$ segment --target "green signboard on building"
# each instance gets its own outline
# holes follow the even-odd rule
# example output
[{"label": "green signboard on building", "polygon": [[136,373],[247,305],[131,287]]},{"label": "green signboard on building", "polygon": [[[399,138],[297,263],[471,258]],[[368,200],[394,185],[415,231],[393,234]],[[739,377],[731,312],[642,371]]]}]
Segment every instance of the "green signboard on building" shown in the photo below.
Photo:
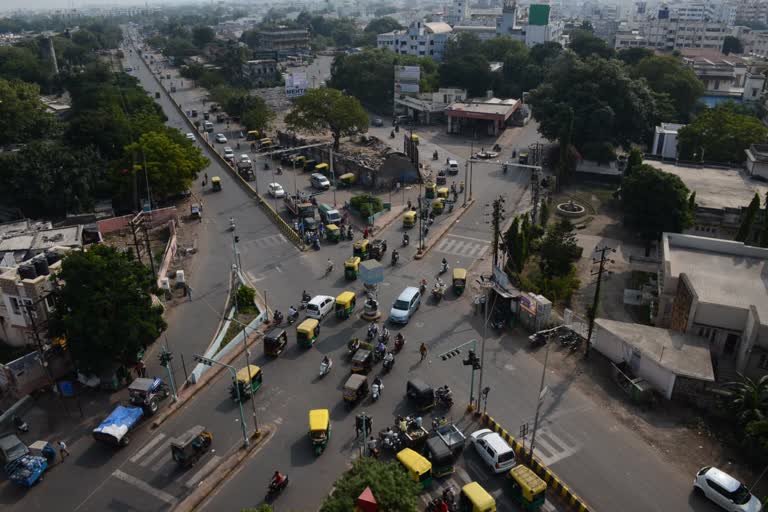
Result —
[{"label": "green signboard on building", "polygon": [[529,8],[529,17],[528,24],[538,26],[544,26],[548,25],[550,12],[550,6],[542,4],[532,4]]}]

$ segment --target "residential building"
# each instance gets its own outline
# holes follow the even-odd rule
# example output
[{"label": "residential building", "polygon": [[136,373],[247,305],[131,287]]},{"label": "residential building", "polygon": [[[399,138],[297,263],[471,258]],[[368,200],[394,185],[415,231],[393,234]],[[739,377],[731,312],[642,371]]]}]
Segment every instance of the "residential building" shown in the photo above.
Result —
[{"label": "residential building", "polygon": [[727,25],[734,25],[736,18],[736,7],[726,3],[717,3],[706,1],[708,2],[684,2],[668,4],[669,19],[690,22],[712,22],[723,23]]},{"label": "residential building", "polygon": [[461,24],[470,18],[470,0],[454,0],[448,8],[448,13],[446,17],[446,22],[452,26]]},{"label": "residential building", "polygon": [[724,56],[720,51],[687,49],[682,51],[683,62],[690,67],[705,86],[704,102],[711,106],[730,99],[739,102],[756,102],[762,100],[762,94],[765,84],[765,77],[751,59],[733,55]]},{"label": "residential building", "polygon": [[734,30],[733,35],[739,38],[744,47],[744,54],[747,55],[763,59],[768,59],[768,30],[753,30],[747,27],[735,27],[739,30]]},{"label": "residential building", "polygon": [[745,150],[747,158],[745,163],[746,171],[749,176],[761,178],[768,181],[768,144],[752,144],[749,149]]},{"label": "residential building", "polygon": [[677,159],[677,136],[679,129],[686,125],[671,123],[663,123],[654,129],[654,138],[651,150],[651,154],[657,157],[665,159]]},{"label": "residential building", "polygon": [[53,228],[49,222],[33,223],[25,219],[0,225],[0,265],[10,267],[17,266],[21,262],[29,259],[54,247],[82,248],[85,244],[84,237],[84,227],[80,225],[69,226]]},{"label": "residential building", "polygon": [[722,49],[724,38],[730,34],[730,30],[726,24],[717,22],[676,20],[670,19],[668,10],[660,9],[659,14],[656,18],[644,20],[632,26],[624,25],[615,35],[614,48],[618,50],[633,47],[642,47],[662,51],[682,50],[688,48],[700,48],[719,51]]},{"label": "residential building", "polygon": [[528,22],[525,28],[525,43],[529,48],[539,44],[552,41],[557,42],[561,41],[563,33],[563,22],[552,20],[550,14],[550,6],[545,4],[531,4],[529,8]]},{"label": "residential building", "polygon": [[736,12],[735,19],[740,20],[754,21],[764,23],[768,23],[768,3],[762,0],[737,0],[735,3],[735,8]]},{"label": "residential building", "polygon": [[388,49],[402,55],[411,55],[419,57],[430,57],[437,61],[442,60],[446,44],[452,32],[452,28],[446,23],[442,22],[426,23],[422,21],[415,21],[406,29],[377,35],[377,47]]},{"label": "residential building", "polygon": [[267,86],[276,82],[278,78],[277,62],[273,59],[259,59],[246,61],[242,66],[243,77],[250,81],[251,85],[259,87]]},{"label": "residential building", "polygon": [[310,38],[308,29],[297,29],[282,27],[277,28],[263,29],[258,31],[258,36],[259,46],[257,51],[270,52],[276,52],[280,55],[302,54],[308,52],[310,48],[309,42]]},{"label": "residential building", "polygon": [[743,243],[681,234],[663,233],[660,250],[661,262],[659,273],[659,302],[655,325],[707,339],[715,365],[715,376],[721,381],[737,372],[750,376],[764,375],[768,369],[768,292],[765,285],[765,277],[768,273],[768,249],[748,246]]}]

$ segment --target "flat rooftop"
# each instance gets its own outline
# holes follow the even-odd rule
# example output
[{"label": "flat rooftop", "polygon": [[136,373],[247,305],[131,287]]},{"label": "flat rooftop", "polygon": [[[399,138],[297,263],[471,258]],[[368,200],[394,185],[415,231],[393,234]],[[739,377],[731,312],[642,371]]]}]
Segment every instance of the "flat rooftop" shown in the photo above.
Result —
[{"label": "flat rooftop", "polygon": [[714,382],[714,373],[711,361],[710,350],[705,340],[692,335],[666,329],[640,324],[623,322],[599,318],[594,321],[599,328],[614,335],[641,352],[643,356],[651,359],[672,372],[676,375]]},{"label": "flat rooftop", "polygon": [[519,100],[509,99],[501,100],[497,98],[491,98],[481,102],[460,102],[454,103],[446,108],[446,113],[449,114],[452,112],[461,112],[479,115],[499,115],[508,117],[519,107]]},{"label": "flat rooftop", "polygon": [[690,190],[696,192],[696,202],[699,206],[716,209],[737,209],[748,206],[756,191],[762,199],[768,191],[767,183],[751,179],[742,171],[736,169],[704,168],[690,167],[655,161],[646,161],[649,165],[678,176]]},{"label": "flat rooftop", "polygon": [[678,277],[682,273],[686,274],[700,302],[729,306],[741,309],[749,309],[752,305],[756,308],[762,323],[768,322],[768,249],[746,246],[740,242],[705,238],[688,235],[666,234],[665,260],[669,262],[669,277]]}]

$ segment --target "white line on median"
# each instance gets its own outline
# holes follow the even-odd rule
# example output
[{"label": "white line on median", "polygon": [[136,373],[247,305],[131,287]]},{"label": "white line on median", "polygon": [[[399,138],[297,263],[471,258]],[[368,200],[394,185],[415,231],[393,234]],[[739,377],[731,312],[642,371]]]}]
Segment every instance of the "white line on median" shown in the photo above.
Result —
[{"label": "white line on median", "polygon": [[136,487],[162,501],[170,505],[174,505],[177,500],[175,497],[161,490],[155,488],[143,481],[119,470],[113,471],[113,476]]},{"label": "white line on median", "polygon": [[221,456],[215,456],[207,463],[184,484],[190,488],[195,486],[204,476],[207,476],[207,473],[221,460]]}]

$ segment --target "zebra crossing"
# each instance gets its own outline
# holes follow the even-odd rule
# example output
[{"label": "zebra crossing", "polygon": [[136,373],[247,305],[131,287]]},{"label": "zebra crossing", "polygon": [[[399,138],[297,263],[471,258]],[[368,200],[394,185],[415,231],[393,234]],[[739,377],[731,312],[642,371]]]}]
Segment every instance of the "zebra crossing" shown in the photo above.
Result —
[{"label": "zebra crossing", "polygon": [[[570,432],[560,429],[555,430],[554,425],[548,425],[541,428],[537,431],[534,450],[535,454],[541,461],[545,465],[550,466],[578,452],[582,446],[582,442],[578,439]],[[530,442],[530,439],[526,439],[526,444]]]},{"label": "zebra crossing", "polygon": [[[154,497],[169,506],[175,505],[186,492],[198,486],[213,470],[220,462],[223,457],[216,455],[203,457],[200,466],[194,466],[195,472],[190,475],[184,474],[184,479],[180,481],[172,480],[168,485],[159,488],[149,482],[165,481],[174,477],[177,471],[177,466],[172,457],[170,446],[173,438],[160,432],[133,455],[129,459],[131,466],[113,471],[112,476]],[[142,478],[135,476],[142,474]]]},{"label": "zebra crossing", "polygon": [[489,247],[490,242],[481,239],[451,234],[442,239],[435,248],[436,252],[457,256],[478,259],[484,256]]},{"label": "zebra crossing", "polygon": [[245,240],[239,243],[241,246],[257,248],[264,248],[273,247],[282,244],[288,243],[287,238],[282,234],[277,234],[275,235],[267,236],[251,240]]}]

